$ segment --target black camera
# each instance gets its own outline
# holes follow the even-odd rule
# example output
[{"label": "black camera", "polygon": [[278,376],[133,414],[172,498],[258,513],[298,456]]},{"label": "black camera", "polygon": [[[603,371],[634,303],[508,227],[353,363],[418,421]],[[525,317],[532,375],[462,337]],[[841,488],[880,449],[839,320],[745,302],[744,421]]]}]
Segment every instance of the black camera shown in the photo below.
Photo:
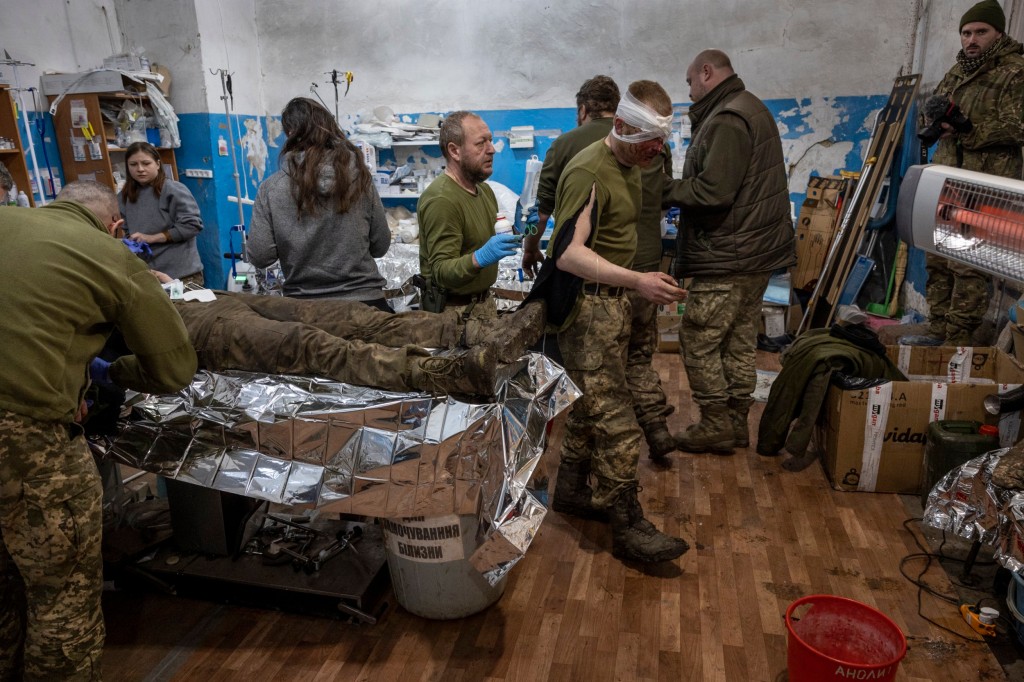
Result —
[{"label": "black camera", "polygon": [[926,147],[930,147],[938,141],[945,131],[942,127],[943,123],[949,124],[956,133],[963,134],[970,133],[974,126],[970,120],[950,98],[940,95],[932,95],[926,102],[923,108],[923,116],[928,125],[918,132],[918,137]]}]

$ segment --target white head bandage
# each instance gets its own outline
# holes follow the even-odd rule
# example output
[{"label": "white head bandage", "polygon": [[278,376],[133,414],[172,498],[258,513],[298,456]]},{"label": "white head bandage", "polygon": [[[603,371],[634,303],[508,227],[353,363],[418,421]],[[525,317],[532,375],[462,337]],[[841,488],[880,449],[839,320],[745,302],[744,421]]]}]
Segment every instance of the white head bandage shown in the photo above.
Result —
[{"label": "white head bandage", "polygon": [[640,129],[640,132],[629,134],[619,134],[613,127],[612,134],[616,139],[624,142],[635,143],[659,138],[666,139],[670,136],[671,130],[672,115],[662,116],[647,105],[637,99],[627,91],[617,107],[616,116],[622,119],[625,123]]}]

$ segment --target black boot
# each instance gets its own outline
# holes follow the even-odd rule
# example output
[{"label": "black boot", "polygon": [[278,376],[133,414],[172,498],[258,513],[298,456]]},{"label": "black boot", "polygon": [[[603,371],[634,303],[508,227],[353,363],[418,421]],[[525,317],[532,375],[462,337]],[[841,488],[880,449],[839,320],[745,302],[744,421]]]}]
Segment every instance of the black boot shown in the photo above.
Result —
[{"label": "black boot", "polygon": [[494,349],[486,345],[481,345],[448,355],[415,357],[411,358],[408,383],[412,388],[437,395],[484,396],[494,398],[496,358]]},{"label": "black boot", "polygon": [[711,403],[700,406],[701,416],[701,421],[689,427],[677,439],[679,449],[694,453],[712,453],[722,455],[730,455],[734,453],[735,440],[733,423],[729,408],[725,402]]},{"label": "black boot", "polygon": [[514,363],[543,336],[546,320],[546,304],[542,301],[521,305],[513,312],[500,314],[496,319],[470,319],[466,321],[462,340],[464,345],[470,347],[480,344],[490,344],[494,349],[499,363]]},{"label": "black boot", "polygon": [[645,439],[648,445],[650,458],[656,460],[663,460],[672,452],[678,450],[678,446],[676,437],[672,436],[664,421],[649,425],[645,432]]},{"label": "black boot", "polygon": [[746,448],[750,445],[748,421],[748,417],[750,406],[753,401],[751,398],[728,398],[728,405],[733,426],[734,444],[735,448]]},{"label": "black boot", "polygon": [[637,495],[638,487],[632,487],[622,492],[610,509],[610,517],[613,535],[612,552],[615,557],[624,560],[648,563],[670,561],[680,556],[688,550],[689,546],[684,540],[667,535],[657,530],[654,525],[645,519]]},{"label": "black boot", "polygon": [[582,518],[607,522],[608,515],[606,510],[595,507],[592,502],[592,489],[588,481],[591,467],[589,462],[568,462],[562,461],[559,466],[553,501],[551,507],[558,512],[575,516]]}]

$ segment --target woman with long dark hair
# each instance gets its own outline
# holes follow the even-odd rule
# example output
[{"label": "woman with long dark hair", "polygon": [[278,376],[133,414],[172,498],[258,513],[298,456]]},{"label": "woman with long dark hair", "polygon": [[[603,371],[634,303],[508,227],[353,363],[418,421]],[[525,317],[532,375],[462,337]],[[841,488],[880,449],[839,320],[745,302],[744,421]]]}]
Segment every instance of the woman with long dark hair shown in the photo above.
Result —
[{"label": "woman with long dark hair", "polygon": [[188,283],[203,286],[203,268],[196,244],[196,236],[204,227],[196,200],[185,185],[167,177],[158,150],[148,142],[135,142],[128,146],[125,155],[128,179],[118,196],[120,210],[125,222],[124,229],[129,238],[149,244],[153,254],[149,264],[151,268]]},{"label": "woman with long dark hair", "polygon": [[282,111],[282,124],[287,140],[280,155],[280,169],[260,185],[255,202],[247,251],[250,261],[258,267],[266,267],[279,259],[285,280],[285,296],[313,298],[341,298],[360,301],[383,310],[391,310],[383,295],[384,279],[380,274],[374,260],[387,252],[392,240],[381,201],[359,151],[346,137],[326,108],[308,98],[293,98]]}]

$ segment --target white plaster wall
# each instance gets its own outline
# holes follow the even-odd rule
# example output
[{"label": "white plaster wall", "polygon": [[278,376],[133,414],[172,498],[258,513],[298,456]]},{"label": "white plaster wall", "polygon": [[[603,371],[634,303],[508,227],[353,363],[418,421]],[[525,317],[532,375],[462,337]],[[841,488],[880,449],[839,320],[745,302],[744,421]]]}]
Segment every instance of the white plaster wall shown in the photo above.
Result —
[{"label": "white plaster wall", "polygon": [[[262,96],[263,78],[260,69],[255,0],[195,0],[195,8],[200,32],[203,40],[202,63],[206,89],[205,109],[212,113],[225,113],[220,76],[209,72],[225,69],[232,74],[234,110],[240,113],[263,113]],[[292,7],[305,3],[287,2],[282,4]]]},{"label": "white plaster wall", "polygon": [[125,51],[139,50],[152,62],[161,64],[169,69],[172,78],[170,101],[177,113],[206,111],[205,82],[201,75],[203,46],[193,0],[116,0],[118,19]]},{"label": "white plaster wall", "polygon": [[[76,72],[102,66],[102,59],[121,49],[114,0],[77,0],[70,2],[63,0],[4,0],[0,14],[0,59],[5,49],[15,60],[34,63],[34,67],[19,67],[18,76],[23,87],[39,87],[39,76],[45,72]],[[0,66],[6,77],[11,72],[9,67]],[[26,99],[26,107],[33,109]],[[41,102],[40,107],[45,110],[45,103]],[[13,78],[4,78],[13,84]]]},{"label": "white plaster wall", "polygon": [[380,0],[371,3],[331,0],[307,0],[301,3],[255,0],[268,110],[277,111],[292,96],[308,93],[310,82],[332,68],[354,71],[356,78],[346,102],[349,112],[387,103],[400,111],[443,111],[459,108],[504,109],[570,106],[580,82],[597,73],[607,73],[623,83],[642,77],[660,81],[676,101],[688,101],[684,67],[701,48],[716,47],[726,50],[749,87],[762,98],[807,97],[826,95],[864,95],[888,92],[893,78],[910,66],[914,50],[914,0],[822,0],[813,4],[800,0],[650,0],[636,4],[612,0],[499,2],[495,0]]}]

